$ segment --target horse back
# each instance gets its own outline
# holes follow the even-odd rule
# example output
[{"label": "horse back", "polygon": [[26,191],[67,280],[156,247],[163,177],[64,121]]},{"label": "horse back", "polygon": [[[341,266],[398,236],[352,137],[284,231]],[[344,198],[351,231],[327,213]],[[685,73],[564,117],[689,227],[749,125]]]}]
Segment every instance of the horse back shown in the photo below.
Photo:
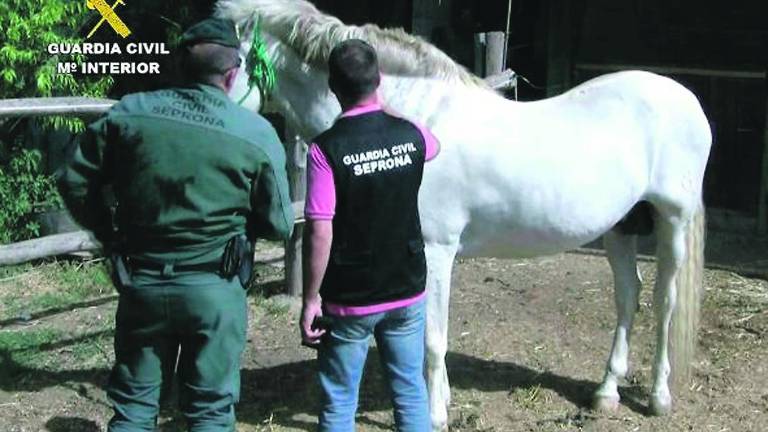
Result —
[{"label": "horse back", "polygon": [[438,207],[444,216],[449,203],[456,202],[456,214],[462,214],[462,247],[469,255],[526,256],[552,253],[578,246],[595,238],[614,226],[640,201],[689,208],[695,207],[700,199],[702,178],[711,140],[708,124],[698,101],[692,93],[671,79],[645,72],[632,71],[606,75],[587,82],[557,97],[529,103],[508,102],[506,109],[485,110],[486,118],[478,126],[453,120],[438,121],[435,129],[438,134],[444,131],[445,161],[436,161],[435,170],[425,176],[425,214]]}]

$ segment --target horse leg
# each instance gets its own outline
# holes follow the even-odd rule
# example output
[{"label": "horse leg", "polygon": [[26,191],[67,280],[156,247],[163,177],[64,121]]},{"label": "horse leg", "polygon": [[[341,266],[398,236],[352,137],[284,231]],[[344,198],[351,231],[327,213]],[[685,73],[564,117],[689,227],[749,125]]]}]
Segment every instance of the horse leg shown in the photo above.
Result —
[{"label": "horse leg", "polygon": [[614,294],[617,313],[617,323],[610,355],[603,380],[600,386],[594,394],[593,405],[596,410],[615,410],[618,406],[620,398],[618,391],[618,380],[624,378],[628,371],[628,363],[630,336],[634,318],[638,305],[638,296],[642,284],[638,272],[636,258],[636,235],[623,235],[615,229],[604,234],[604,245],[614,277]]},{"label": "horse leg", "polygon": [[447,429],[448,416],[447,409],[450,402],[450,389],[445,361],[448,344],[448,319],[451,275],[453,263],[457,249],[457,245],[427,244],[425,250],[427,261],[428,274],[427,281],[427,312],[426,343],[427,381],[429,392],[432,427],[435,432]]},{"label": "horse leg", "polygon": [[656,333],[656,351],[653,368],[653,385],[650,400],[649,412],[654,415],[662,415],[670,412],[672,400],[668,382],[670,373],[669,348],[670,323],[676,302],[677,288],[675,278],[686,256],[686,240],[685,231],[686,223],[677,218],[671,219],[660,218],[657,222],[657,277],[654,289],[654,308],[657,328]]}]

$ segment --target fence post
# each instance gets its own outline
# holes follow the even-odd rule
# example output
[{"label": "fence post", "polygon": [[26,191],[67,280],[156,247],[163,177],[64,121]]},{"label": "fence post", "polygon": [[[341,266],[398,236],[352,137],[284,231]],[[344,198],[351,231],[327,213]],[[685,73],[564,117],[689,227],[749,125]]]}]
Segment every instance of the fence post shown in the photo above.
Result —
[{"label": "fence post", "polygon": [[505,39],[504,33],[499,31],[495,31],[486,33],[485,66],[484,77],[500,74],[504,68],[504,64],[503,64],[505,55],[504,51]]},{"label": "fence post", "polygon": [[478,33],[474,34],[474,73],[479,76],[486,77],[499,74],[503,71],[504,63],[505,36],[503,32],[488,32],[486,33]]},{"label": "fence post", "polygon": [[[289,124],[286,135],[287,145],[287,159],[290,194],[293,202],[304,201],[306,193],[306,164],[307,146],[295,131]],[[293,234],[285,246],[285,276],[287,293],[292,296],[302,296],[302,251],[304,222],[297,222],[294,226]]]},{"label": "fence post", "polygon": [[484,76],[485,65],[486,55],[486,33],[474,33],[474,62],[473,71],[475,75],[480,76]]}]

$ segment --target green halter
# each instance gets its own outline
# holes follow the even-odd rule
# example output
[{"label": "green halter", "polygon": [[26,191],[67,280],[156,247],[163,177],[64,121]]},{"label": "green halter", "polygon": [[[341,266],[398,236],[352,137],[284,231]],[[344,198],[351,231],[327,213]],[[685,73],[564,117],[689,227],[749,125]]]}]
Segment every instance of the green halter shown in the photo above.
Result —
[{"label": "green halter", "polygon": [[267,51],[266,45],[261,36],[260,27],[260,18],[257,18],[254,26],[251,46],[246,56],[245,69],[248,76],[248,90],[238,103],[241,104],[246,100],[255,86],[258,86],[261,98],[261,106],[263,109],[265,103],[273,91],[276,85],[276,76],[274,67]]}]

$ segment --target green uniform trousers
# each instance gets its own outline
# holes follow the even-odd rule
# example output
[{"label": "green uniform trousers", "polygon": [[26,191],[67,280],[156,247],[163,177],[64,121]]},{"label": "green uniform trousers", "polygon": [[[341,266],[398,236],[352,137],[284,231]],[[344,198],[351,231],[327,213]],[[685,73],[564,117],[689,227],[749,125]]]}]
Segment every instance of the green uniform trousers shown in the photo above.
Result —
[{"label": "green uniform trousers", "polygon": [[164,371],[172,370],[178,358],[179,396],[181,410],[187,421],[190,432],[232,432],[235,424],[234,405],[239,399],[240,383],[240,357],[245,346],[247,322],[246,294],[237,278],[228,281],[213,273],[193,272],[164,276],[159,272],[141,270],[133,273],[130,286],[121,286],[117,313],[114,346],[116,359],[107,387],[107,395],[114,407],[114,415],[107,430],[114,432],[154,431],[159,409],[159,403]]}]

